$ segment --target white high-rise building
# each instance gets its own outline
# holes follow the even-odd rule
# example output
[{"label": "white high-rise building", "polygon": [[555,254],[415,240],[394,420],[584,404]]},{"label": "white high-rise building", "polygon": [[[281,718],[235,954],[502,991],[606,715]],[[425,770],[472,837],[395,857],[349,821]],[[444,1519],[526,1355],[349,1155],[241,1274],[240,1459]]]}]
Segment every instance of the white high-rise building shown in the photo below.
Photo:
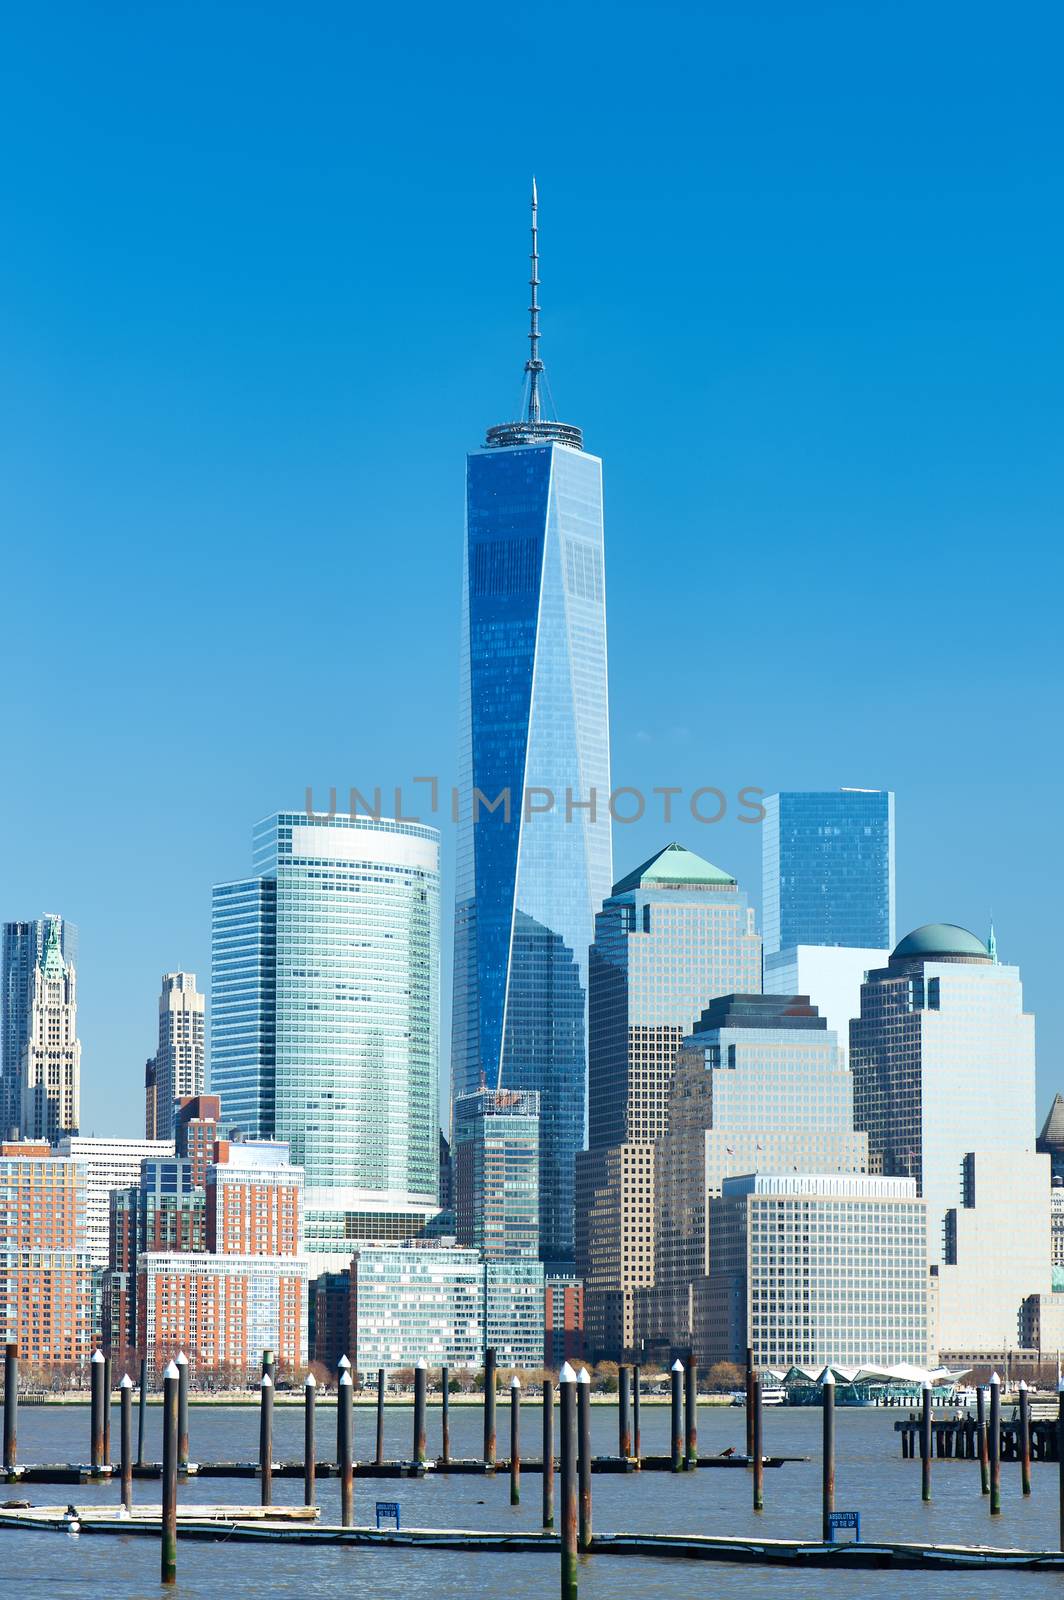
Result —
[{"label": "white high-rise building", "polygon": [[[961,1167],[968,1152],[1034,1152],[1036,1135],[1034,1017],[1024,1012],[1019,969],[1001,964],[975,935],[955,925],[933,924],[919,928],[900,941],[885,967],[870,971],[861,991],[861,1012],[850,1029],[855,1126],[867,1132],[871,1157],[887,1176],[912,1176],[927,1204],[929,1264],[947,1261],[946,1214],[958,1204]],[[1043,1203],[1048,1236],[1048,1177]]]},{"label": "white high-rise building", "polygon": [[196,987],[195,973],[175,972],[163,975],[159,1004],[158,1046],[154,1062],[155,1099],[155,1138],[169,1139],[173,1137],[175,1109],[181,1098],[203,1094],[205,1078],[205,999]]},{"label": "white high-rise building", "polygon": [[787,995],[805,995],[826,1020],[828,1028],[836,1034],[844,1062],[848,1060],[849,1022],[860,1015],[861,987],[869,971],[886,966],[890,950],[862,947],[800,944],[765,954],[763,984],[764,993]]},{"label": "white high-rise building", "polygon": [[85,1169],[84,1196],[84,1233],[81,1247],[88,1252],[93,1268],[105,1268],[108,1264],[109,1197],[112,1191],[139,1187],[142,1159],[174,1157],[175,1149],[174,1140],[159,1140],[85,1137],[65,1136],[59,1143],[59,1152],[80,1162]]},{"label": "white high-rise building", "polygon": [[81,1046],[77,1036],[76,974],[73,963],[62,956],[59,918],[51,918],[42,956],[34,970],[30,990],[28,1035],[22,1050],[20,1078],[20,1125],[23,1139],[44,1139],[52,1144],[63,1135],[76,1132],[79,1124]]}]

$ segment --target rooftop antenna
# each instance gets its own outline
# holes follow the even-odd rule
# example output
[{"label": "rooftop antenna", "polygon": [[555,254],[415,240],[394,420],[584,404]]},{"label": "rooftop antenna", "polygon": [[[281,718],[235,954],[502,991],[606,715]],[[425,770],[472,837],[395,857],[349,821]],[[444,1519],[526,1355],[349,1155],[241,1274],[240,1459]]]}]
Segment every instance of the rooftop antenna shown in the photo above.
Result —
[{"label": "rooftop antenna", "polygon": [[538,290],[539,286],[538,265],[538,202],[536,182],[533,175],[531,194],[531,222],[530,287],[531,291],[530,316],[530,355],[525,367],[529,380],[527,419],[535,424],[541,420],[541,410],[539,390],[539,376],[545,367],[539,356],[539,315]]}]

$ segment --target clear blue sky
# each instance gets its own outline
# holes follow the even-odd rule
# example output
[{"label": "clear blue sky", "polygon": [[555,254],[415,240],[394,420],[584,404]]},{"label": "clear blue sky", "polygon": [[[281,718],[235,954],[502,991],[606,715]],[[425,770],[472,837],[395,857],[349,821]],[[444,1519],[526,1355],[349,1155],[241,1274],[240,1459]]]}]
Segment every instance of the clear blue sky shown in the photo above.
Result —
[{"label": "clear blue sky", "polygon": [[[416,772],[454,776],[464,452],[515,409],[525,351],[526,195],[533,170],[540,182],[544,351],[558,408],[605,458],[613,757],[616,783],[779,787],[890,786],[897,790],[899,929],[941,918],[984,930],[993,909],[1003,959],[1019,961],[1039,1024],[1040,1102],[1064,1084],[1060,959],[1061,631],[1064,214],[1058,6],[761,4],[309,7],[219,4],[39,6],[8,12],[1,65],[0,508],[3,536],[2,918],[62,910],[82,926],[83,1129],[139,1131],[142,1062],[153,1046],[159,974],[178,965],[209,975],[209,885],[249,870],[252,821],[317,787],[400,783]],[[760,892],[757,829],[650,821],[615,831],[617,876],[675,834]]]}]

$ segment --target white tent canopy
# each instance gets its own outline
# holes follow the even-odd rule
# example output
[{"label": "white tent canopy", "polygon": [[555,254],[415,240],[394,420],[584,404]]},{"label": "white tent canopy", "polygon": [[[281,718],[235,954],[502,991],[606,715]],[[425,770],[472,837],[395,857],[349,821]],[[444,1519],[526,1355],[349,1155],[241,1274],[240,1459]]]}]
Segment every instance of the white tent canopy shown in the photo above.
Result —
[{"label": "white tent canopy", "polygon": [[853,1367],[831,1363],[819,1368],[803,1368],[798,1365],[774,1374],[782,1384],[806,1382],[821,1386],[830,1371],[838,1384],[893,1383],[922,1388],[927,1382],[933,1387],[945,1387],[963,1378],[969,1369],[950,1370],[944,1367],[929,1369],[905,1363],[892,1366],[859,1366]]}]

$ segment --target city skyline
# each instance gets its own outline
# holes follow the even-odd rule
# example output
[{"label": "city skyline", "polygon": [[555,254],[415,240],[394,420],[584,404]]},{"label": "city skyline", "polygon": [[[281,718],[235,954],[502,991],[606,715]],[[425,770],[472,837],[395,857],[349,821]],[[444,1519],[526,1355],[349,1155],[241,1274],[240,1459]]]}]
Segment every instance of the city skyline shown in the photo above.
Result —
[{"label": "city skyline", "polygon": [[[754,94],[714,66],[714,96],[664,94],[664,47],[571,20],[573,50],[554,60],[540,38],[483,29],[445,87],[420,54],[405,52],[399,102],[384,103],[399,42],[379,19],[357,43],[371,80],[359,112],[393,135],[361,144],[335,110],[345,99],[332,45],[266,18],[257,40],[266,75],[305,68],[283,136],[237,71],[244,40],[222,17],[195,127],[163,83],[147,101],[138,54],[159,39],[150,17],[128,30],[77,20],[50,39],[26,16],[13,43],[26,71],[4,100],[28,159],[12,177],[17,238],[0,270],[12,338],[4,374],[7,512],[17,532],[4,572],[25,602],[7,619],[12,656],[38,662],[42,639],[58,640],[64,728],[28,717],[4,799],[10,859],[3,916],[35,918],[52,906],[82,926],[78,989],[83,1131],[139,1133],[139,1077],[152,1046],[159,973],[209,970],[208,891],[243,859],[247,822],[333,783],[390,790],[420,772],[456,782],[453,653],[460,594],[461,456],[488,423],[517,411],[526,183],[539,174],[553,380],[560,414],[582,419],[589,451],[607,460],[614,782],[795,790],[878,784],[898,794],[898,928],[944,919],[984,932],[993,911],[1003,960],[1019,966],[1039,1025],[1039,1113],[1048,1107],[1064,1035],[1053,976],[1054,886],[1045,873],[1059,770],[1042,737],[1060,702],[1050,584],[1029,577],[1055,561],[1062,477],[1048,425],[1059,396],[1060,175],[1052,161],[1052,76],[1039,61],[1010,76],[1015,40],[994,45],[997,122],[980,117],[987,40],[944,16],[920,20],[920,60],[903,51],[904,27],[867,61],[865,24],[773,19],[783,36],[766,54],[750,20],[708,12],[691,18],[691,60],[761,62]],[[676,837],[757,891],[760,834],[732,809],[718,828],[652,819],[613,831],[618,874]],[[504,170],[485,170],[483,107],[504,115],[515,62],[529,51],[564,116],[518,136]],[[606,85],[636,67],[647,90],[648,119],[628,126],[606,102]],[[581,50],[594,49],[602,80],[567,95]],[[171,761],[178,714],[195,728],[196,761]],[[46,116],[28,88],[37,65],[61,91]],[[442,906],[452,900],[454,835],[444,820]],[[182,563],[180,620],[158,606]],[[203,68],[180,43],[171,59],[197,79]],[[91,87],[80,71],[87,48],[101,64]],[[116,163],[116,129],[139,129]],[[228,715],[208,716],[224,678]]]}]

